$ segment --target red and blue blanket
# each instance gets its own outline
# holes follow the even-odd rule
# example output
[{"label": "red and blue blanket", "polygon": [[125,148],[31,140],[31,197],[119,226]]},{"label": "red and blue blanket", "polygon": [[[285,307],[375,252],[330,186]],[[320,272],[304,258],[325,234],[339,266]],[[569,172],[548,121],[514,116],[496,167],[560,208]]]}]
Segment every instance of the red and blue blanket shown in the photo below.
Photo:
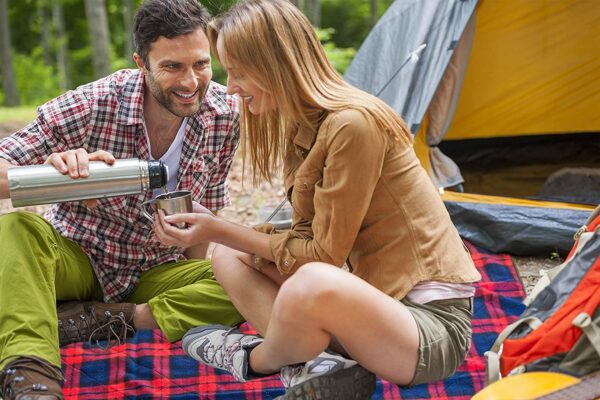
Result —
[{"label": "red and blue blanket", "polygon": [[[282,394],[284,390],[277,375],[242,384],[237,382],[227,373],[201,365],[183,353],[180,342],[169,343],[159,330],[151,331],[139,331],[127,343],[105,350],[82,343],[70,345],[61,349],[64,371],[66,379],[63,391],[66,399],[167,399],[172,400],[195,399],[236,399],[255,400],[272,399]],[[403,389],[384,380],[378,380],[374,399],[469,399],[485,385],[485,366],[483,353],[489,349],[500,331],[519,316],[524,308],[522,302],[524,291],[511,259],[508,255],[493,254],[469,245],[474,262],[483,278],[477,285],[474,309],[472,347],[466,360],[454,375],[445,380]],[[249,325],[243,325],[243,329],[250,331]]]}]

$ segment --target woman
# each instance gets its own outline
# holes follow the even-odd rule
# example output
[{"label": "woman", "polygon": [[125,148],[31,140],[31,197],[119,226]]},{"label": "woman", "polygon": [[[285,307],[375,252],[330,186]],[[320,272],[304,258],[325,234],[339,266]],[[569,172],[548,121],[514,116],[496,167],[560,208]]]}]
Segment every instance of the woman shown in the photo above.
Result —
[{"label": "woman", "polygon": [[[419,163],[412,148],[412,138],[403,121],[383,102],[346,84],[328,62],[312,26],[300,11],[286,0],[248,0],[237,5],[209,26],[209,37],[213,50],[228,74],[228,93],[238,94],[243,102],[244,149],[248,151],[256,175],[268,179],[282,159],[287,194],[293,208],[293,225],[290,231],[279,232],[267,224],[251,230],[217,218],[206,211],[158,218],[155,224],[156,235],[166,244],[188,246],[207,239],[220,244],[213,253],[214,274],[237,307],[262,336],[245,335],[233,328],[214,326],[193,328],[183,339],[185,352],[203,363],[227,370],[240,381],[281,371],[283,381],[290,389],[284,398],[304,398],[315,388],[331,389],[340,398],[369,398],[374,388],[374,374],[402,386],[446,378],[462,363],[470,345],[472,284],[480,278],[429,177]],[[183,231],[170,224],[187,221],[189,228]]]}]

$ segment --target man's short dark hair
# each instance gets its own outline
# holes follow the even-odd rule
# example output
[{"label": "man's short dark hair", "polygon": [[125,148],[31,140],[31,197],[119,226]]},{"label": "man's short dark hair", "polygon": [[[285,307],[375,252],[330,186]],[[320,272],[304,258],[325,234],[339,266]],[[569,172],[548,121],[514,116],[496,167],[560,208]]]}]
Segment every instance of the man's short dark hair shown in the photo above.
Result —
[{"label": "man's short dark hair", "polygon": [[207,9],[196,0],[145,0],[136,13],[134,20],[134,38],[137,54],[142,58],[148,69],[148,54],[152,43],[162,36],[170,39],[177,36],[188,34],[200,28],[206,33],[207,25],[211,17]]}]

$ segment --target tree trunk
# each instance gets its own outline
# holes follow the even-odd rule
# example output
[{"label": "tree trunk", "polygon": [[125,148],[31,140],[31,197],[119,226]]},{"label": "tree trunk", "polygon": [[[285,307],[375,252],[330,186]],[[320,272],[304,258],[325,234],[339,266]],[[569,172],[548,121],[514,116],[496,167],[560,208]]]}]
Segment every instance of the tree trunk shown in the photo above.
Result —
[{"label": "tree trunk", "polygon": [[321,8],[320,0],[309,0],[308,6],[308,10],[307,15],[313,26],[318,27],[320,26]]},{"label": "tree trunk", "polygon": [[8,17],[8,11],[7,0],[0,0],[0,54],[1,58],[4,95],[4,106],[18,106],[20,102],[18,90],[16,84],[15,73],[12,62],[12,53],[10,31]]},{"label": "tree trunk", "polygon": [[66,35],[62,7],[60,0],[52,0],[52,12],[56,38],[56,53],[60,87],[64,91],[71,88],[70,75],[68,60],[68,40]]},{"label": "tree trunk", "polygon": [[100,78],[110,74],[111,70],[110,55],[110,41],[105,4],[105,0],[85,0],[85,10],[92,47],[92,55],[94,74],[95,78]]},{"label": "tree trunk", "polygon": [[51,23],[50,18],[50,14],[47,0],[38,0],[38,12],[41,24],[41,30],[40,39],[42,44],[42,48],[44,61],[49,66],[53,65],[52,52],[50,27]]},{"label": "tree trunk", "polygon": [[370,24],[371,28],[374,27],[377,21],[378,17],[378,4],[379,0],[370,0]]},{"label": "tree trunk", "polygon": [[123,11],[124,33],[125,37],[124,42],[124,55],[129,64],[132,64],[132,56],[134,51],[133,47],[132,28],[132,21],[133,5],[132,0],[123,0]]}]

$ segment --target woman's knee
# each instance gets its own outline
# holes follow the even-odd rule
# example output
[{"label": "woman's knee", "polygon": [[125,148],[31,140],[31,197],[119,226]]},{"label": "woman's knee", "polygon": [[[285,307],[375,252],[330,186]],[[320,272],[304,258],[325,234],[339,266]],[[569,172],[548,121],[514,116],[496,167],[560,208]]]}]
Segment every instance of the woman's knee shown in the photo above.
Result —
[{"label": "woman's knee", "polygon": [[222,245],[217,245],[213,251],[211,259],[213,271],[216,279],[221,282],[232,276],[238,276],[240,272],[240,268],[248,268],[246,264],[241,261],[240,257],[241,253],[238,251]]},{"label": "woman's knee", "polygon": [[297,313],[310,313],[314,312],[316,308],[321,308],[341,296],[343,289],[342,285],[337,284],[337,278],[339,273],[344,273],[338,268],[325,263],[313,262],[304,265],[297,270],[288,280],[283,283],[277,297],[277,305],[284,309],[290,309]]}]

